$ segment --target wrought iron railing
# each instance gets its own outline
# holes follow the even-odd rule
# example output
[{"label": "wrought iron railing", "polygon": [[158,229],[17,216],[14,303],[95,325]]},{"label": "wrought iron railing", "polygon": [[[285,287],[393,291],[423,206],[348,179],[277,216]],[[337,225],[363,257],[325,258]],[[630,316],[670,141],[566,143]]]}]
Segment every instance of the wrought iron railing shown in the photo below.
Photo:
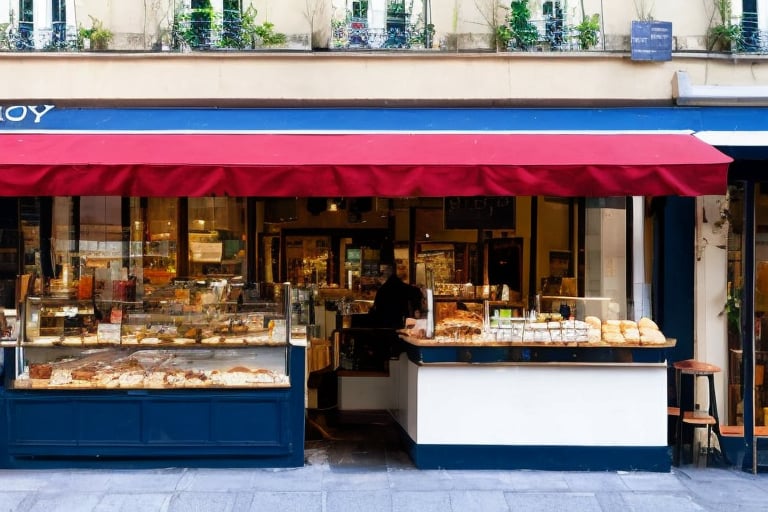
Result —
[{"label": "wrought iron railing", "polygon": [[738,40],[735,43],[733,50],[740,53],[759,54],[768,54],[768,26],[760,27],[758,13],[743,13],[740,22],[741,29]]},{"label": "wrought iron railing", "polygon": [[77,31],[75,27],[64,22],[53,22],[51,27],[34,29],[32,22],[23,21],[16,24],[12,24],[7,27],[4,42],[7,49],[13,51],[31,51],[35,50],[48,51],[78,51]]}]

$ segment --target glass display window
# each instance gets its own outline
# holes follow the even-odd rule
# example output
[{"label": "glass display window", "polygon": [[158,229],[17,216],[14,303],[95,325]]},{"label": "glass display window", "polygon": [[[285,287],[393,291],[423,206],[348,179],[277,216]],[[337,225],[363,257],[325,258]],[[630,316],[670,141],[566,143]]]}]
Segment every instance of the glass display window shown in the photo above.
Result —
[{"label": "glass display window", "polygon": [[189,238],[188,245],[189,275],[194,276],[229,276],[246,274],[246,259],[245,250],[246,244],[245,199],[226,197],[188,198],[188,226]]}]

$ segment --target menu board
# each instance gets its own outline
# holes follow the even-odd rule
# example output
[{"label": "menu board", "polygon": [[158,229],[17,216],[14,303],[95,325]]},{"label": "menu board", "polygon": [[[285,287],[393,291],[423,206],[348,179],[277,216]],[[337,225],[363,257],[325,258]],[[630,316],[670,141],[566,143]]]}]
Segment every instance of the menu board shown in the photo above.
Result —
[{"label": "menu board", "polygon": [[461,197],[456,196],[444,198],[444,221],[446,229],[515,229],[516,222],[515,209],[515,198],[506,196],[500,197],[489,197],[483,196]]}]

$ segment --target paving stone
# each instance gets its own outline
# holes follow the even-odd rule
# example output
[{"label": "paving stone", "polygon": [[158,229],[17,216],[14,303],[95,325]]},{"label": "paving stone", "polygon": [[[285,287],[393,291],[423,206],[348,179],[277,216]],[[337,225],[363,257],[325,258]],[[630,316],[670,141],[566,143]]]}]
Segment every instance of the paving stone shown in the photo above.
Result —
[{"label": "paving stone", "polygon": [[393,512],[444,512],[459,509],[452,509],[450,497],[448,493],[436,491],[406,491],[402,492],[392,492],[392,508]]},{"label": "paving stone", "polygon": [[620,474],[621,479],[626,487],[631,490],[640,491],[684,491],[685,488],[679,479],[677,475],[670,473],[633,473]]},{"label": "paving stone", "polygon": [[83,492],[79,492],[75,493],[69,491],[61,493],[38,493],[27,512],[91,512],[103,498],[102,494]]},{"label": "paving stone", "polygon": [[505,498],[510,507],[513,512],[572,512],[576,511],[581,512],[602,512],[602,509],[596,496],[591,493],[572,493],[568,492],[556,493],[526,492],[528,493],[509,493],[505,493]]},{"label": "paving stone", "polygon": [[450,491],[451,510],[459,512],[460,511],[504,512],[509,512],[510,508],[502,491],[476,490],[462,490],[460,491]]},{"label": "paving stone", "polygon": [[526,471],[509,471],[505,478],[512,490],[527,491],[567,491],[569,487],[564,477],[564,473],[554,472]]},{"label": "paving stone", "polygon": [[389,490],[390,486],[389,478],[387,473],[378,471],[366,473],[341,473],[332,471],[328,471],[323,475],[322,484],[322,489],[329,492],[347,490]]},{"label": "paving stone", "polygon": [[680,494],[638,493],[623,493],[622,498],[627,505],[627,509],[636,512],[692,512],[709,510],[702,505],[697,503],[688,496]]},{"label": "paving stone", "polygon": [[628,489],[620,475],[615,473],[601,472],[568,472],[562,476],[571,491],[575,492],[598,491],[620,491]]},{"label": "paving stone", "polygon": [[172,494],[154,493],[143,494],[131,493],[122,494],[116,493],[103,496],[101,500],[93,509],[94,512],[121,512],[150,511],[161,512],[167,510],[171,501]]},{"label": "paving stone", "polygon": [[240,510],[250,510],[254,512],[294,512],[298,511],[305,512],[320,512],[327,509],[323,508],[324,497],[322,492],[259,492],[253,494],[250,509],[237,509]]},{"label": "paving stone", "polygon": [[29,498],[32,494],[20,491],[9,491],[5,489],[4,482],[1,482],[0,486],[3,490],[0,494],[0,511],[7,512],[20,512],[27,509],[22,507],[22,504]]},{"label": "paving stone", "polygon": [[388,491],[330,491],[326,493],[326,505],[325,512],[390,512],[393,510],[392,497]]},{"label": "paving stone", "polygon": [[238,502],[238,495],[235,493],[217,492],[175,492],[172,497],[168,509],[169,512],[233,512],[237,511],[236,506]]}]

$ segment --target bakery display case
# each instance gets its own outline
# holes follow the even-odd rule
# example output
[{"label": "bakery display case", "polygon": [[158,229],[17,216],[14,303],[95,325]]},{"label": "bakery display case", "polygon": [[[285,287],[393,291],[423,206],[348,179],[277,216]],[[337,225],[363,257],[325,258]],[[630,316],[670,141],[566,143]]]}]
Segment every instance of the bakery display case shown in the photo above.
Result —
[{"label": "bakery display case", "polygon": [[[666,350],[674,346],[676,340],[668,339],[650,318],[635,321],[604,318],[567,319],[548,313],[522,315],[511,302],[444,296],[434,297],[428,289],[429,319],[417,319],[401,332],[399,358],[389,361],[395,396],[392,413],[407,437],[409,453],[419,468],[502,468],[553,467],[568,469],[583,469],[601,457],[616,469],[668,470],[666,397],[667,387]],[[561,428],[563,417],[585,418],[566,429]],[[430,336],[430,319],[435,327]],[[615,411],[630,411],[619,415]]]},{"label": "bakery display case", "polygon": [[[176,280],[137,301],[100,301],[48,295],[28,297],[22,307],[21,335],[15,345],[3,347],[5,364],[3,413],[8,427],[0,432],[4,446],[0,453],[0,467],[61,467],[98,465],[102,467],[162,467],[182,461],[186,466],[207,465],[290,467],[303,465],[305,337],[291,327],[291,289],[289,284],[272,285],[268,296],[254,296],[253,289],[222,278],[192,281]],[[67,418],[65,423],[50,418]]]}]

